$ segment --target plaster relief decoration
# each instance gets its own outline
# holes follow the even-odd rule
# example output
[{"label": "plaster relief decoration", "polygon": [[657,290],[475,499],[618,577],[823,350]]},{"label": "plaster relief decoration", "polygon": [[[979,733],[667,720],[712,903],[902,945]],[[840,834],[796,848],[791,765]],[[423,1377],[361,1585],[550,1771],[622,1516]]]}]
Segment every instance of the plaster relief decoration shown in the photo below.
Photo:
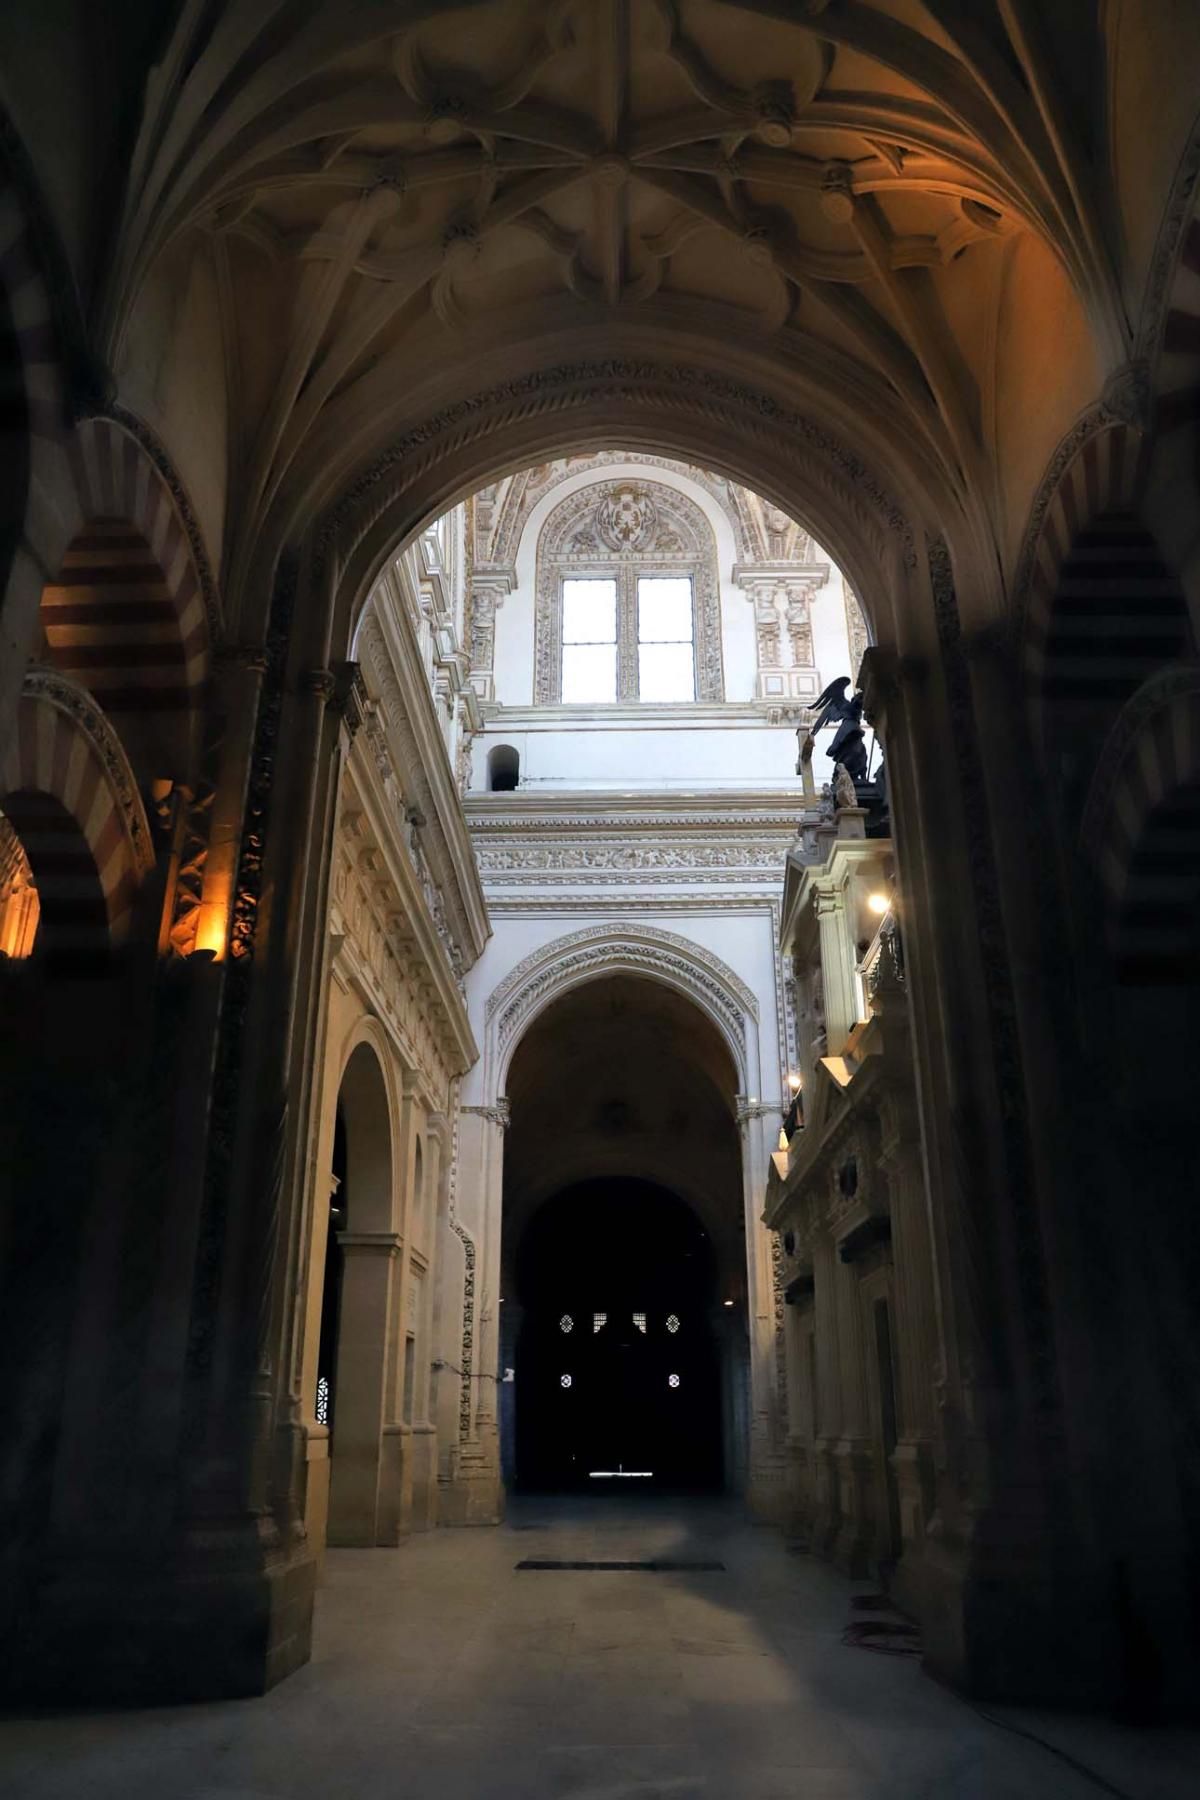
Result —
[{"label": "plaster relief decoration", "polygon": [[615,585],[616,701],[630,701],[639,698],[639,578],[680,577],[691,583],[695,700],[720,702],[724,694],[716,547],[710,524],[694,501],[661,483],[616,481],[594,483],[568,496],[551,511],[540,533],[537,550],[535,625],[535,703],[544,706],[563,702],[563,583],[569,579],[607,581]]},{"label": "plaster relief decoration", "polygon": [[706,492],[727,517],[734,539],[738,558],[745,561],[773,559],[814,560],[811,539],[803,528],[757,494],[715,472],[671,458],[639,450],[604,450],[575,453],[549,461],[500,479],[474,497],[474,547],[478,570],[511,568],[525,523],[534,507],[560,485],[590,471],[600,473],[618,463],[681,476]]},{"label": "plaster relief decoration", "polygon": [[811,561],[797,562],[780,560],[738,564],[733,571],[734,580],[741,586],[754,611],[757,652],[757,697],[774,701],[812,702],[820,690],[821,682],[814,655],[810,609],[816,594],[830,581],[830,564]]}]

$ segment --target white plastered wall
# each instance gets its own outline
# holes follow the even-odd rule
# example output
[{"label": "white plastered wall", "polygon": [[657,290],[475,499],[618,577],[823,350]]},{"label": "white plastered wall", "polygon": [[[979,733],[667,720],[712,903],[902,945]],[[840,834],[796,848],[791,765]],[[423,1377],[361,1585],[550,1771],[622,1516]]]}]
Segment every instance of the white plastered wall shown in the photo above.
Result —
[{"label": "white plastered wall", "polygon": [[[739,558],[731,520],[710,492],[681,472],[632,462],[583,471],[551,488],[529,512],[515,558],[516,586],[496,610],[494,672],[497,709],[473,743],[470,790],[486,791],[488,753],[498,744],[511,745],[519,754],[521,787],[526,790],[698,791],[795,786],[795,722],[771,724],[766,706],[754,698],[758,655],[752,603],[732,577]],[[672,706],[533,706],[537,542],[544,523],[563,500],[586,487],[623,479],[654,483],[682,493],[703,512],[716,540],[725,703]],[[822,684],[842,674],[852,675],[842,571],[818,548],[817,560],[829,566],[829,578],[809,602],[813,649]],[[817,783],[831,779],[832,768],[821,748],[813,760]]]}]

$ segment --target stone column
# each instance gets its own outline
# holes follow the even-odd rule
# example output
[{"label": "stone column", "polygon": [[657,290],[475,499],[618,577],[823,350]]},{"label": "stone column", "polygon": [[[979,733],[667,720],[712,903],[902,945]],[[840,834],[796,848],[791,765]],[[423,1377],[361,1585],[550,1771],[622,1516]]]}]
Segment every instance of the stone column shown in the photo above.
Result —
[{"label": "stone column", "polygon": [[430,1415],[437,1432],[438,1518],[444,1519],[444,1495],[449,1482],[451,1458],[457,1454],[460,1438],[461,1377],[463,1346],[464,1245],[450,1218],[450,1203],[453,1172],[453,1133],[446,1113],[430,1115],[428,1141],[437,1143],[437,1181],[431,1242],[434,1291],[431,1328]]},{"label": "stone column", "polygon": [[328,1540],[332,1546],[368,1546],[396,1541],[396,1498],[386,1490],[396,1474],[385,1459],[383,1438],[394,1390],[394,1357],[402,1238],[397,1231],[339,1233],[344,1259],[334,1415],[336,1436],[331,1474]]},{"label": "stone column", "polygon": [[841,1436],[841,1394],[837,1312],[841,1297],[835,1273],[836,1251],[827,1231],[819,1227],[813,1244],[814,1312],[817,1376],[814,1412],[813,1462],[813,1548],[825,1556],[833,1553],[841,1526],[840,1495],[835,1450]]},{"label": "stone column", "polygon": [[[929,1601],[924,1612],[927,1660],[944,1678],[993,1694],[1070,1693],[1070,1683],[1095,1684],[1088,1666],[1100,1642],[1093,1632],[1080,1654],[1077,1620],[1094,1613],[1096,1589],[1076,1614],[1063,1611],[1064,1511],[1056,1467],[1062,1444],[1051,1312],[1047,1304],[1044,1252],[1036,1224],[1037,1175],[1029,1131],[1028,1093],[1006,906],[996,860],[979,728],[946,548],[936,541],[928,547],[934,633],[917,656],[890,665],[870,651],[864,661],[868,717],[882,726],[900,870],[906,966],[943,1354],[936,1474],[936,1532],[927,1532],[924,1562]],[[1063,1638],[1071,1616],[1075,1648]]]},{"label": "stone column", "polygon": [[495,635],[495,618],[505,598],[516,586],[516,572],[511,566],[477,567],[472,574],[468,599],[468,648],[471,686],[481,702],[492,702],[495,698],[494,665]]},{"label": "stone column", "polygon": [[422,1316],[415,1326],[418,1363],[414,1378],[412,1430],[413,1469],[410,1529],[425,1530],[437,1523],[438,1431],[434,1390],[434,1364],[438,1354],[435,1338],[436,1289],[439,1252],[438,1239],[442,1152],[441,1123],[445,1114],[429,1112],[425,1121],[422,1206],[424,1214],[422,1247],[428,1260],[421,1284],[423,1299]]},{"label": "stone column", "polygon": [[934,1439],[937,1415],[937,1391],[942,1363],[924,1173],[914,1118],[906,1106],[895,1104],[885,1111],[883,1140],[878,1161],[889,1191],[893,1263],[894,1323],[899,1380],[897,1445],[892,1458],[898,1487],[905,1557],[921,1551],[934,1506]]},{"label": "stone column", "polygon": [[779,1341],[779,1303],[774,1263],[775,1239],[760,1217],[779,1116],[778,1105],[738,1097],[736,1114],[740,1129],[746,1245],[750,1408],[747,1480],[747,1502],[754,1516],[765,1521],[781,1522],[785,1505],[786,1484],[785,1421],[783,1414],[783,1391],[787,1383]]},{"label": "stone column", "polygon": [[442,1499],[442,1517],[451,1524],[497,1523],[502,1513],[497,1392],[499,1349],[498,1343],[503,1177],[503,1135],[509,1119],[508,1101],[501,1097],[491,1103],[460,1108],[458,1190],[461,1228],[466,1253],[469,1320],[464,1321],[463,1353],[471,1355],[469,1436],[456,1447]]},{"label": "stone column", "polygon": [[386,1356],[378,1542],[398,1543],[411,1527],[413,1469],[411,1422],[404,1417],[403,1406],[405,1360],[408,1354],[407,1335],[417,1322],[410,1320],[411,1253],[412,1247],[417,1099],[417,1079],[410,1070],[401,1075],[400,1115],[394,1151],[393,1221],[400,1234],[400,1252]]},{"label": "stone column", "polygon": [[854,1264],[843,1261],[835,1239],[831,1264],[832,1282],[836,1292],[836,1336],[841,1407],[839,1435],[832,1451],[838,1486],[840,1522],[831,1558],[853,1576],[867,1574],[875,1538],[875,1513],[883,1498],[875,1493],[875,1458],[870,1429],[870,1408],[866,1360],[867,1347],[858,1272]]},{"label": "stone column", "polygon": [[824,1010],[827,1054],[838,1055],[858,1018],[858,1001],[853,977],[857,960],[849,921],[847,917],[844,888],[835,882],[819,881],[814,885],[814,910],[818,920],[824,996]]}]

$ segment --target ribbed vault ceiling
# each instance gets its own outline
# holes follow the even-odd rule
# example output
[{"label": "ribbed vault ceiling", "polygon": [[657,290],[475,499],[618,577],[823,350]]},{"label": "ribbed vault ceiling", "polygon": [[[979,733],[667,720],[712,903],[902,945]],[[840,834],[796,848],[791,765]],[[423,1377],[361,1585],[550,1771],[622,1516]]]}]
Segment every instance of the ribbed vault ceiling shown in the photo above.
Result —
[{"label": "ribbed vault ceiling", "polygon": [[970,482],[981,457],[981,349],[974,299],[983,262],[1007,236],[1033,233],[1050,247],[1100,330],[1119,333],[1115,291],[1085,156],[1023,4],[959,5],[927,0],[482,0],[462,5],[344,0],[339,5],[232,4],[185,8],[168,53],[152,75],[109,294],[108,333],[114,363],[146,277],[175,244],[202,232],[217,252],[242,414],[255,422],[237,449],[239,499],[248,518],[263,511],[333,406],[360,389],[364,406],[411,370],[463,359],[473,329],[501,334],[505,317],[569,301],[587,318],[637,319],[668,334],[685,326],[715,342],[761,343],[815,371],[854,367],[907,418],[955,479]]}]

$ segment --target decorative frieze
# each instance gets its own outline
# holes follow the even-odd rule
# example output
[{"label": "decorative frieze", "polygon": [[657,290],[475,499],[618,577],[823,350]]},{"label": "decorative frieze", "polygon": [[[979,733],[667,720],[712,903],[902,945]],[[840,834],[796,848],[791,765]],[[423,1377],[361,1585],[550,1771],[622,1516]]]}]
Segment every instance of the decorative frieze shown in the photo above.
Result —
[{"label": "decorative frieze", "polygon": [[764,870],[777,882],[787,841],[762,844],[723,846],[677,842],[659,846],[618,842],[599,844],[519,844],[494,848],[482,845],[477,851],[478,866],[485,877],[509,872],[524,875],[578,871],[662,872],[678,875],[689,871],[714,869],[723,871]]},{"label": "decorative frieze", "polygon": [[330,930],[337,943],[334,970],[344,979],[356,979],[370,997],[372,1005],[397,1042],[407,1063],[420,1071],[431,1093],[444,1093],[452,1074],[462,1066],[462,1048],[420,949],[413,923],[389,870],[386,854],[376,840],[351,786],[339,819],[331,878]]}]

